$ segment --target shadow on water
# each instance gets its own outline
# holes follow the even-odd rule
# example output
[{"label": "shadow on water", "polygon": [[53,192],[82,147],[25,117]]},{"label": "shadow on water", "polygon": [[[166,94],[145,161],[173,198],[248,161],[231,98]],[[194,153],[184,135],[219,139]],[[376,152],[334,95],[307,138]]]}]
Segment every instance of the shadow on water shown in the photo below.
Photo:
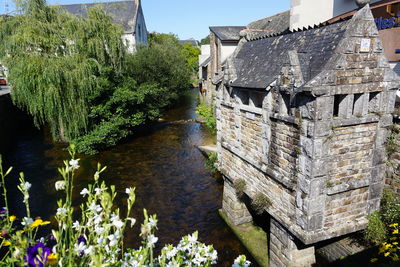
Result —
[{"label": "shadow on water", "polygon": [[[159,221],[157,234],[159,247],[168,243],[176,244],[182,236],[198,230],[200,240],[208,244],[213,244],[219,254],[219,266],[229,266],[238,254],[248,254],[244,248],[219,216],[218,211],[222,202],[222,180],[213,176],[204,166],[205,159],[195,146],[213,140],[200,124],[192,122],[177,124],[167,123],[172,121],[195,118],[195,91],[185,96],[175,108],[168,111],[165,115],[166,122],[155,123],[138,129],[137,133],[119,145],[93,156],[82,156],[76,185],[77,199],[80,190],[90,183],[98,161],[108,166],[102,177],[109,185],[114,184],[121,195],[116,201],[124,214],[125,201],[125,187],[136,187],[137,199],[133,212],[138,224],[126,234],[126,244],[130,247],[140,246],[139,233],[140,223],[143,219],[143,207],[151,214],[157,214]],[[63,144],[54,144],[46,131],[39,131],[27,123],[3,158],[6,166],[14,166],[14,171],[9,180],[11,205],[17,215],[23,216],[22,198],[16,188],[18,173],[24,171],[28,180],[32,183],[31,206],[33,216],[51,217],[56,208],[56,199],[61,196],[54,190],[54,182],[60,178],[55,169],[68,157]]]}]

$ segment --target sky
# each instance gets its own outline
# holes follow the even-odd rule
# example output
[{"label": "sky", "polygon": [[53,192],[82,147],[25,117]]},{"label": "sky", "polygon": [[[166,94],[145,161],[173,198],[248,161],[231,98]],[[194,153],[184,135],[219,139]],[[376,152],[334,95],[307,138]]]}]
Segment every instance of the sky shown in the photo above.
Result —
[{"label": "sky", "polygon": [[[205,37],[209,34],[209,26],[244,26],[253,21],[288,10],[290,7],[290,0],[250,0],[246,1],[240,0],[142,0],[142,6],[146,22],[146,25],[149,32],[172,33],[176,34],[181,39],[187,39],[192,38],[199,40]],[[49,4],[68,4],[98,2],[102,2],[102,0],[47,0]],[[8,12],[12,11],[14,7],[12,0],[0,0],[0,14],[5,13],[5,4],[8,3]]]}]

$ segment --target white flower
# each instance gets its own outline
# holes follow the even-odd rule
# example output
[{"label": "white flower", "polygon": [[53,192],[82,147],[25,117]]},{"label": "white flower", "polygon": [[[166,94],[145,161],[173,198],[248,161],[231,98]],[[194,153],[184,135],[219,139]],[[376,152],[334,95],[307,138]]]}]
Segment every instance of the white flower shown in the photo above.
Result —
[{"label": "white flower", "polygon": [[28,217],[24,217],[21,223],[23,225],[27,227],[31,225],[33,223],[33,219]]},{"label": "white flower", "polygon": [[197,236],[194,232],[192,235],[188,235],[188,241],[191,242],[196,242],[197,240]]},{"label": "white flower", "polygon": [[95,188],[94,190],[96,195],[100,195],[102,191],[103,190],[99,188]]},{"label": "white flower", "polygon": [[131,188],[126,188],[125,191],[125,193],[129,195],[131,192]]},{"label": "white flower", "polygon": [[117,219],[119,220],[114,220],[113,223],[114,226],[118,228],[121,228],[124,224],[121,220]]},{"label": "white flower", "polygon": [[84,196],[86,195],[89,195],[90,193],[88,189],[86,188],[85,188],[79,193]]},{"label": "white flower", "polygon": [[169,251],[166,252],[166,255],[167,259],[171,259],[173,256],[174,258],[177,253],[177,249],[175,247],[173,248]]},{"label": "white flower", "polygon": [[79,221],[75,221],[73,224],[72,228],[76,229],[80,227],[80,225]]},{"label": "white flower", "polygon": [[94,213],[97,213],[102,211],[102,209],[100,205],[96,205],[94,202],[89,206],[90,210]]},{"label": "white flower", "polygon": [[87,255],[92,255],[93,253],[94,247],[93,246],[89,246],[88,248],[84,250],[84,253]]},{"label": "white flower", "polygon": [[78,169],[80,167],[78,163],[78,160],[72,159],[69,161],[70,166],[74,169]]},{"label": "white flower", "polygon": [[234,267],[246,267],[250,266],[251,262],[245,259],[247,258],[243,255],[239,255],[235,260],[233,265],[231,266]]},{"label": "white flower", "polygon": [[136,219],[128,217],[127,220],[131,222],[130,226],[133,227],[136,222]]},{"label": "white flower", "polygon": [[218,255],[216,250],[212,249],[212,251],[207,253],[207,257],[210,257],[211,258],[213,262],[217,260],[218,256],[216,255]]},{"label": "white flower", "polygon": [[58,207],[57,212],[56,214],[62,217],[66,216],[67,212],[67,209],[65,208],[59,208]]},{"label": "white flower", "polygon": [[26,181],[23,186],[23,187],[27,192],[31,187],[31,183],[30,183]]},{"label": "white flower", "polygon": [[120,237],[116,234],[112,234],[108,236],[108,238],[110,241],[110,246],[113,246],[117,244],[118,242],[118,238]]},{"label": "white flower", "polygon": [[101,215],[96,215],[98,214],[94,215],[94,222],[96,225],[101,223],[103,220]]},{"label": "white flower", "polygon": [[84,242],[80,242],[79,244],[75,244],[74,247],[74,249],[77,255],[80,256],[82,252],[84,252],[87,248]]},{"label": "white flower", "polygon": [[96,225],[95,227],[95,231],[97,235],[101,235],[104,231],[104,228]]},{"label": "white flower", "polygon": [[152,218],[149,218],[149,222],[148,223],[151,228],[155,228],[157,224],[157,221]]},{"label": "white flower", "polygon": [[58,190],[56,191],[65,190],[66,185],[65,182],[66,181],[61,180],[59,182],[58,180],[55,184],[55,189]]},{"label": "white flower", "polygon": [[151,235],[149,235],[147,239],[148,243],[147,246],[150,247],[154,245],[158,240],[157,236],[156,238],[152,233]]}]

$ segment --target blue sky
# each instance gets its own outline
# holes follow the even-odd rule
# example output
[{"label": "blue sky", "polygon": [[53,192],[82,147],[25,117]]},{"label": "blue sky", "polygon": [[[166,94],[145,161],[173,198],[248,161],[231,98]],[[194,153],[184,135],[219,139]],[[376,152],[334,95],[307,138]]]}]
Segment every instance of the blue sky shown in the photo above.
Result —
[{"label": "blue sky", "polygon": [[[288,10],[290,7],[290,0],[282,0],[278,1],[270,0],[251,0],[247,1],[239,0],[142,0],[142,4],[148,30],[165,33],[172,33],[177,34],[180,39],[187,39],[192,37],[199,40],[209,34],[208,26],[237,26],[246,25],[250,22],[256,20],[281,12]],[[95,2],[102,2],[98,0],[48,0],[48,4],[65,4]],[[13,9],[12,0],[5,0],[0,0],[0,13],[4,13],[4,5],[5,1],[9,3],[9,11]]]}]

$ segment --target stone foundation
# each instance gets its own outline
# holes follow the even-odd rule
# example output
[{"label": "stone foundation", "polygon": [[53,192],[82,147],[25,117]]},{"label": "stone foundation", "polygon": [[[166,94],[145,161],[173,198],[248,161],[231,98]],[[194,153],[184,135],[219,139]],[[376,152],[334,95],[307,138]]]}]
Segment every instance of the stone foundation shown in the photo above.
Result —
[{"label": "stone foundation", "polygon": [[316,262],[315,257],[315,250],[313,246],[306,247],[297,239],[285,228],[278,222],[275,219],[271,218],[270,225],[269,260],[270,258],[269,267],[291,267],[310,266]]},{"label": "stone foundation", "polygon": [[223,211],[234,225],[237,225],[250,222],[252,221],[252,217],[248,210],[246,206],[237,196],[232,184],[229,180],[225,178],[224,181],[223,199],[222,208]]}]

